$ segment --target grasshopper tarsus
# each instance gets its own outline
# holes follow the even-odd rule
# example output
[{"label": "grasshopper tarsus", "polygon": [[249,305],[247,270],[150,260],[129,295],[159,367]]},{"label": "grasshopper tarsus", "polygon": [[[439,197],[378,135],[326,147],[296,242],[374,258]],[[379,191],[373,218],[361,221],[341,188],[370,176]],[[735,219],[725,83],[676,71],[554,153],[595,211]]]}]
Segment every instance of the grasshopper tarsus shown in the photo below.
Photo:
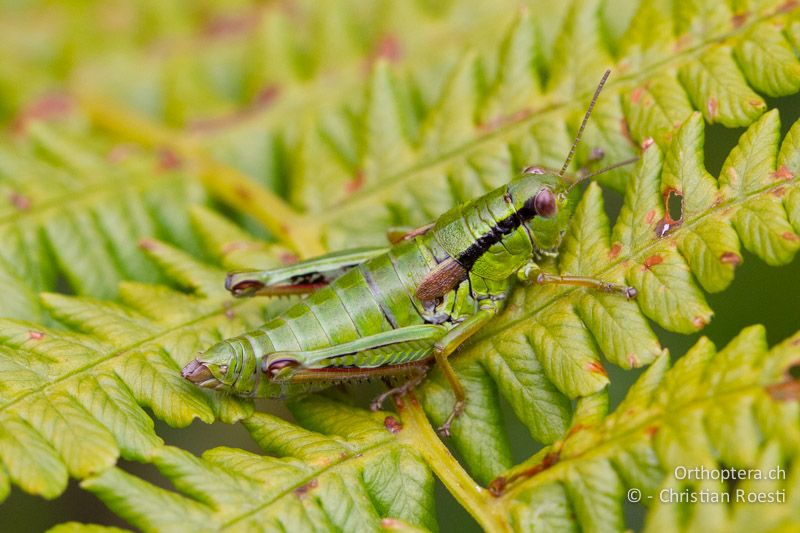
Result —
[{"label": "grasshopper tarsus", "polygon": [[453,421],[463,413],[465,406],[465,400],[457,400],[451,412],[448,417],[442,425],[436,430],[438,434],[446,438],[451,436],[451,428]]},{"label": "grasshopper tarsus", "polygon": [[386,400],[392,397],[398,397],[403,396],[412,390],[423,381],[427,373],[427,366],[418,371],[417,375],[410,377],[406,382],[399,386],[391,387],[390,389],[374,398],[370,404],[371,411],[375,412],[381,410]]}]

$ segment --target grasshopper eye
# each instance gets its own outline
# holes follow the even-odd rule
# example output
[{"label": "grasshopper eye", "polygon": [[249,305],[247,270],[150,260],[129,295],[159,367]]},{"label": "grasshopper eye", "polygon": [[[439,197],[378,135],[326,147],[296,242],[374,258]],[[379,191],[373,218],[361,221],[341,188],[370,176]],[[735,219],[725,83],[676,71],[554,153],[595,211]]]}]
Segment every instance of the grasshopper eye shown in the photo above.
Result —
[{"label": "grasshopper eye", "polygon": [[547,218],[553,217],[557,210],[557,204],[555,194],[548,188],[543,188],[525,202],[525,206],[528,210],[532,210],[536,215]]},{"label": "grasshopper eye", "polygon": [[295,367],[299,365],[298,361],[291,359],[279,359],[269,363],[264,370],[265,374],[274,379],[279,376],[284,369]]},{"label": "grasshopper eye", "polygon": [[527,174],[540,175],[545,174],[545,169],[541,167],[537,166],[528,166],[523,170],[523,174]]}]

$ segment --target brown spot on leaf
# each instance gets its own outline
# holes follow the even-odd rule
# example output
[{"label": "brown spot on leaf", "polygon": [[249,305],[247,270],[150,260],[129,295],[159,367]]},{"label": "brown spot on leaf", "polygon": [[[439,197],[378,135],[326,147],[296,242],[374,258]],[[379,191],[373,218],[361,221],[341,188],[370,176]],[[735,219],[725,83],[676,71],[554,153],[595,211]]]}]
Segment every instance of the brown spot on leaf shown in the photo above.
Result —
[{"label": "brown spot on leaf", "polygon": [[622,244],[617,242],[612,245],[609,251],[608,256],[610,260],[616,259],[622,249]]},{"label": "brown spot on leaf", "polygon": [[782,165],[779,169],[771,174],[771,178],[778,180],[789,180],[794,178],[794,174],[790,171],[786,165]]},{"label": "brown spot on leaf", "polygon": [[254,111],[263,110],[272,105],[277,99],[280,93],[279,86],[273,84],[263,88],[257,93],[250,106],[250,111]]},{"label": "brown spot on leaf", "polygon": [[800,240],[800,236],[790,231],[787,231],[782,234],[782,238],[789,241],[794,242]]},{"label": "brown spot on leaf", "polygon": [[651,210],[646,213],[645,217],[645,221],[648,225],[652,223],[654,219],[656,214],[655,210]]},{"label": "brown spot on leaf", "polygon": [[223,255],[227,255],[236,251],[246,250],[255,246],[251,243],[239,241],[232,241],[227,243],[222,246],[221,251]]},{"label": "brown spot on leaf", "polygon": [[108,153],[107,157],[108,161],[115,164],[120,163],[127,159],[135,152],[136,148],[134,145],[126,143],[121,143],[114,146]]},{"label": "brown spot on leaf", "polygon": [[28,332],[28,336],[30,340],[39,340],[43,339],[45,336],[44,332],[33,330],[29,330]]},{"label": "brown spot on leaf", "polygon": [[234,15],[228,14],[219,14],[208,20],[202,30],[203,35],[210,38],[219,39],[233,36],[244,33],[255,27],[256,22],[260,18],[249,12],[239,13]]},{"label": "brown spot on leaf", "polygon": [[709,97],[706,103],[706,107],[710,123],[711,121],[712,123],[717,116],[718,112],[718,103],[717,99],[713,97]]},{"label": "brown spot on leaf", "polygon": [[316,478],[311,480],[307,483],[300,487],[294,490],[294,494],[300,498],[304,497],[307,493],[314,489],[318,486],[318,482]]},{"label": "brown spot on leaf", "polygon": [[742,263],[742,257],[736,253],[731,251],[723,253],[720,257],[720,261],[723,263],[732,265],[737,266]]},{"label": "brown spot on leaf", "polygon": [[249,189],[240,184],[235,187],[235,193],[241,200],[248,201],[251,199],[251,194]]},{"label": "brown spot on leaf", "polygon": [[739,177],[737,172],[734,167],[728,167],[726,173],[728,178],[728,182],[731,187],[734,188],[738,187],[739,183]]},{"label": "brown spot on leaf", "polygon": [[578,423],[571,427],[568,431],[567,436],[571,436],[577,433],[582,430],[587,428],[587,426],[583,424]]},{"label": "brown spot on leaf", "polygon": [[291,265],[296,263],[299,261],[299,257],[295,254],[290,252],[284,252],[280,254],[279,259],[283,265]]},{"label": "brown spot on leaf", "polygon": [[44,121],[64,118],[72,112],[75,106],[72,98],[65,93],[51,93],[43,96],[36,100],[20,112],[14,120],[11,127],[14,133],[20,135],[24,134],[31,123],[40,120]]},{"label": "brown spot on leaf", "polygon": [[787,0],[786,2],[777,8],[776,13],[783,13],[792,11],[798,4],[797,0]]},{"label": "brown spot on leaf", "polygon": [[641,146],[642,150],[645,151],[651,146],[655,144],[655,140],[651,137],[647,137],[642,141]]},{"label": "brown spot on leaf", "polygon": [[645,259],[644,263],[643,261],[642,271],[650,270],[653,267],[663,262],[663,256],[656,254],[654,254]]},{"label": "brown spot on leaf", "polygon": [[503,476],[498,476],[490,482],[487,488],[491,495],[498,498],[500,496],[504,493],[508,483],[507,479]]},{"label": "brown spot on leaf", "polygon": [[734,28],[738,28],[742,26],[746,22],[750,15],[749,13],[745,12],[741,12],[733,16],[731,20],[732,25]]},{"label": "brown spot on leaf", "polygon": [[486,487],[493,496],[498,497],[502,495],[510,484],[520,478],[524,479],[533,477],[538,474],[554,466],[559,461],[559,452],[555,451],[549,453],[543,458],[541,462],[528,469],[517,473],[507,478],[502,476],[497,477]]},{"label": "brown spot on leaf", "polygon": [[645,88],[641,87],[636,87],[636,88],[632,90],[630,95],[631,101],[631,102],[635,104],[638,103]]},{"label": "brown spot on leaf", "polygon": [[626,118],[622,117],[619,125],[622,136],[631,144],[635,144],[630,131],[629,125]]},{"label": "brown spot on leaf", "polygon": [[692,324],[695,328],[700,329],[704,328],[708,323],[707,320],[703,317],[699,316],[695,316],[692,320]]},{"label": "brown spot on leaf", "polygon": [[786,193],[787,191],[786,187],[781,186],[776,188],[771,191],[771,194],[776,197],[779,198],[783,197]]},{"label": "brown spot on leaf", "polygon": [[352,194],[361,189],[365,182],[365,174],[363,169],[358,169],[355,174],[354,178],[345,184],[345,189],[348,194]]},{"label": "brown spot on leaf", "polygon": [[216,116],[202,117],[193,119],[187,126],[187,130],[197,133],[207,133],[229,128],[270,107],[277,99],[280,93],[278,85],[273,84],[265,87],[258,91],[249,103],[228,113]]},{"label": "brown spot on leaf", "polygon": [[158,153],[158,167],[162,170],[174,170],[179,169],[182,165],[182,160],[175,151],[168,148],[162,148]]},{"label": "brown spot on leaf", "polygon": [[31,207],[31,203],[30,198],[20,193],[16,192],[12,192],[9,197],[9,202],[17,209],[21,211],[27,210]]},{"label": "brown spot on leaf", "polygon": [[403,427],[401,423],[393,416],[387,416],[384,421],[384,426],[390,433],[395,434],[399,433]]},{"label": "brown spot on leaf", "polygon": [[602,364],[598,361],[589,361],[585,366],[586,370],[590,372],[600,374],[606,376],[608,375],[606,370]]},{"label": "brown spot on leaf", "polygon": [[[782,382],[770,385],[766,389],[773,400],[780,401],[796,401],[800,400],[800,360],[788,366],[784,374],[784,379]],[[800,338],[794,340],[791,344],[796,345],[800,344]]]},{"label": "brown spot on leaf", "polygon": [[790,380],[768,386],[766,390],[773,400],[787,402],[800,400],[800,381],[794,380]]},{"label": "brown spot on leaf", "polygon": [[397,62],[401,60],[403,56],[402,48],[399,40],[394,34],[388,34],[379,41],[374,51],[375,57],[385,59],[391,62]]},{"label": "brown spot on leaf", "polygon": [[673,49],[675,52],[679,52],[683,50],[692,43],[692,38],[689,33],[685,33],[681,36],[674,42]]},{"label": "brown spot on leaf", "polygon": [[146,238],[141,238],[138,243],[139,248],[145,250],[155,250],[158,246],[156,241]]},{"label": "brown spot on leaf", "polygon": [[627,355],[627,360],[630,368],[638,368],[640,365],[639,361],[635,353],[631,353]]},{"label": "brown spot on leaf", "polygon": [[528,108],[524,108],[513,113],[494,117],[480,124],[479,129],[486,132],[490,132],[507,125],[525,120],[532,115],[532,110]]},{"label": "brown spot on leaf", "polygon": [[654,425],[647,427],[644,431],[647,436],[651,438],[655,436],[658,432],[659,431],[659,427]]}]

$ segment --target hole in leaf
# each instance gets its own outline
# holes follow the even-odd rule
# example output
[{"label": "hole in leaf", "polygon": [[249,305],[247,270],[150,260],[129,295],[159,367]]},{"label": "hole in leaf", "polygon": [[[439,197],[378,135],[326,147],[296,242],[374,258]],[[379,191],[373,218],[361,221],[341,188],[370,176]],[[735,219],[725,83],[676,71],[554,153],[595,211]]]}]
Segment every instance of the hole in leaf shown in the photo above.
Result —
[{"label": "hole in leaf", "polygon": [[132,527],[115,514],[93,494],[80,488],[78,480],[70,479],[66,491],[54,499],[48,500],[26,493],[14,485],[9,496],[3,503],[0,515],[0,531],[44,531],[63,522],[77,521],[122,528]]},{"label": "hole in leaf", "polygon": [[800,381],[800,361],[792,365],[788,368],[786,373],[791,379]]},{"label": "hole in leaf", "polygon": [[669,190],[665,203],[665,209],[671,219],[675,221],[678,221],[682,219],[682,208],[683,204],[682,195],[673,190]]},{"label": "hole in leaf", "polygon": [[665,213],[663,218],[657,222],[655,230],[656,236],[660,238],[666,236],[674,229],[681,225],[683,221],[683,196],[680,192],[673,188],[669,188],[663,192],[664,209]]},{"label": "hole in leaf", "polygon": [[765,98],[767,105],[767,109],[778,108],[781,119],[781,138],[785,137],[790,128],[800,117],[800,93],[789,96],[776,98]]},{"label": "hole in leaf", "polygon": [[500,395],[500,402],[501,410],[508,436],[511,449],[511,457],[514,464],[518,464],[522,462],[539,451],[544,445],[532,438],[529,430],[516,414],[511,405],[503,395]]},{"label": "hole in leaf", "polygon": [[719,176],[725,160],[730,152],[737,144],[741,135],[745,132],[745,128],[738,128],[730,129],[718,124],[714,124],[710,125],[706,124],[705,138],[709,141],[704,144],[704,163],[709,173],[713,176]]}]

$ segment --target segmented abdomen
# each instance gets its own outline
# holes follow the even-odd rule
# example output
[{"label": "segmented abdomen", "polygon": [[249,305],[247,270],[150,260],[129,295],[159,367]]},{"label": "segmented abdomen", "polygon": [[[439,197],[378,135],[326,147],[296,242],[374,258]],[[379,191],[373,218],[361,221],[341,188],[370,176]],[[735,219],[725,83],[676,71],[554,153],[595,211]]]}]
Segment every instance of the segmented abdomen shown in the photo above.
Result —
[{"label": "segmented abdomen", "polygon": [[[281,315],[269,321],[257,329],[227,341],[234,346],[241,359],[236,365],[244,373],[256,371],[255,383],[237,380],[236,392],[242,395],[257,392],[242,390],[248,388],[258,388],[257,395],[274,397],[287,395],[297,391],[290,391],[291,384],[273,384],[260,375],[262,358],[276,352],[292,352],[313,350],[344,343],[401,327],[426,323],[421,314],[422,304],[414,295],[417,285],[436,263],[423,238],[396,245],[390,252],[371,259],[345,273],[328,286],[319,290],[291,307]],[[401,351],[377,348],[368,355],[376,366],[403,364],[426,356],[430,353],[430,343]],[[330,361],[328,366],[348,367],[358,364],[357,354],[347,354]]]}]

